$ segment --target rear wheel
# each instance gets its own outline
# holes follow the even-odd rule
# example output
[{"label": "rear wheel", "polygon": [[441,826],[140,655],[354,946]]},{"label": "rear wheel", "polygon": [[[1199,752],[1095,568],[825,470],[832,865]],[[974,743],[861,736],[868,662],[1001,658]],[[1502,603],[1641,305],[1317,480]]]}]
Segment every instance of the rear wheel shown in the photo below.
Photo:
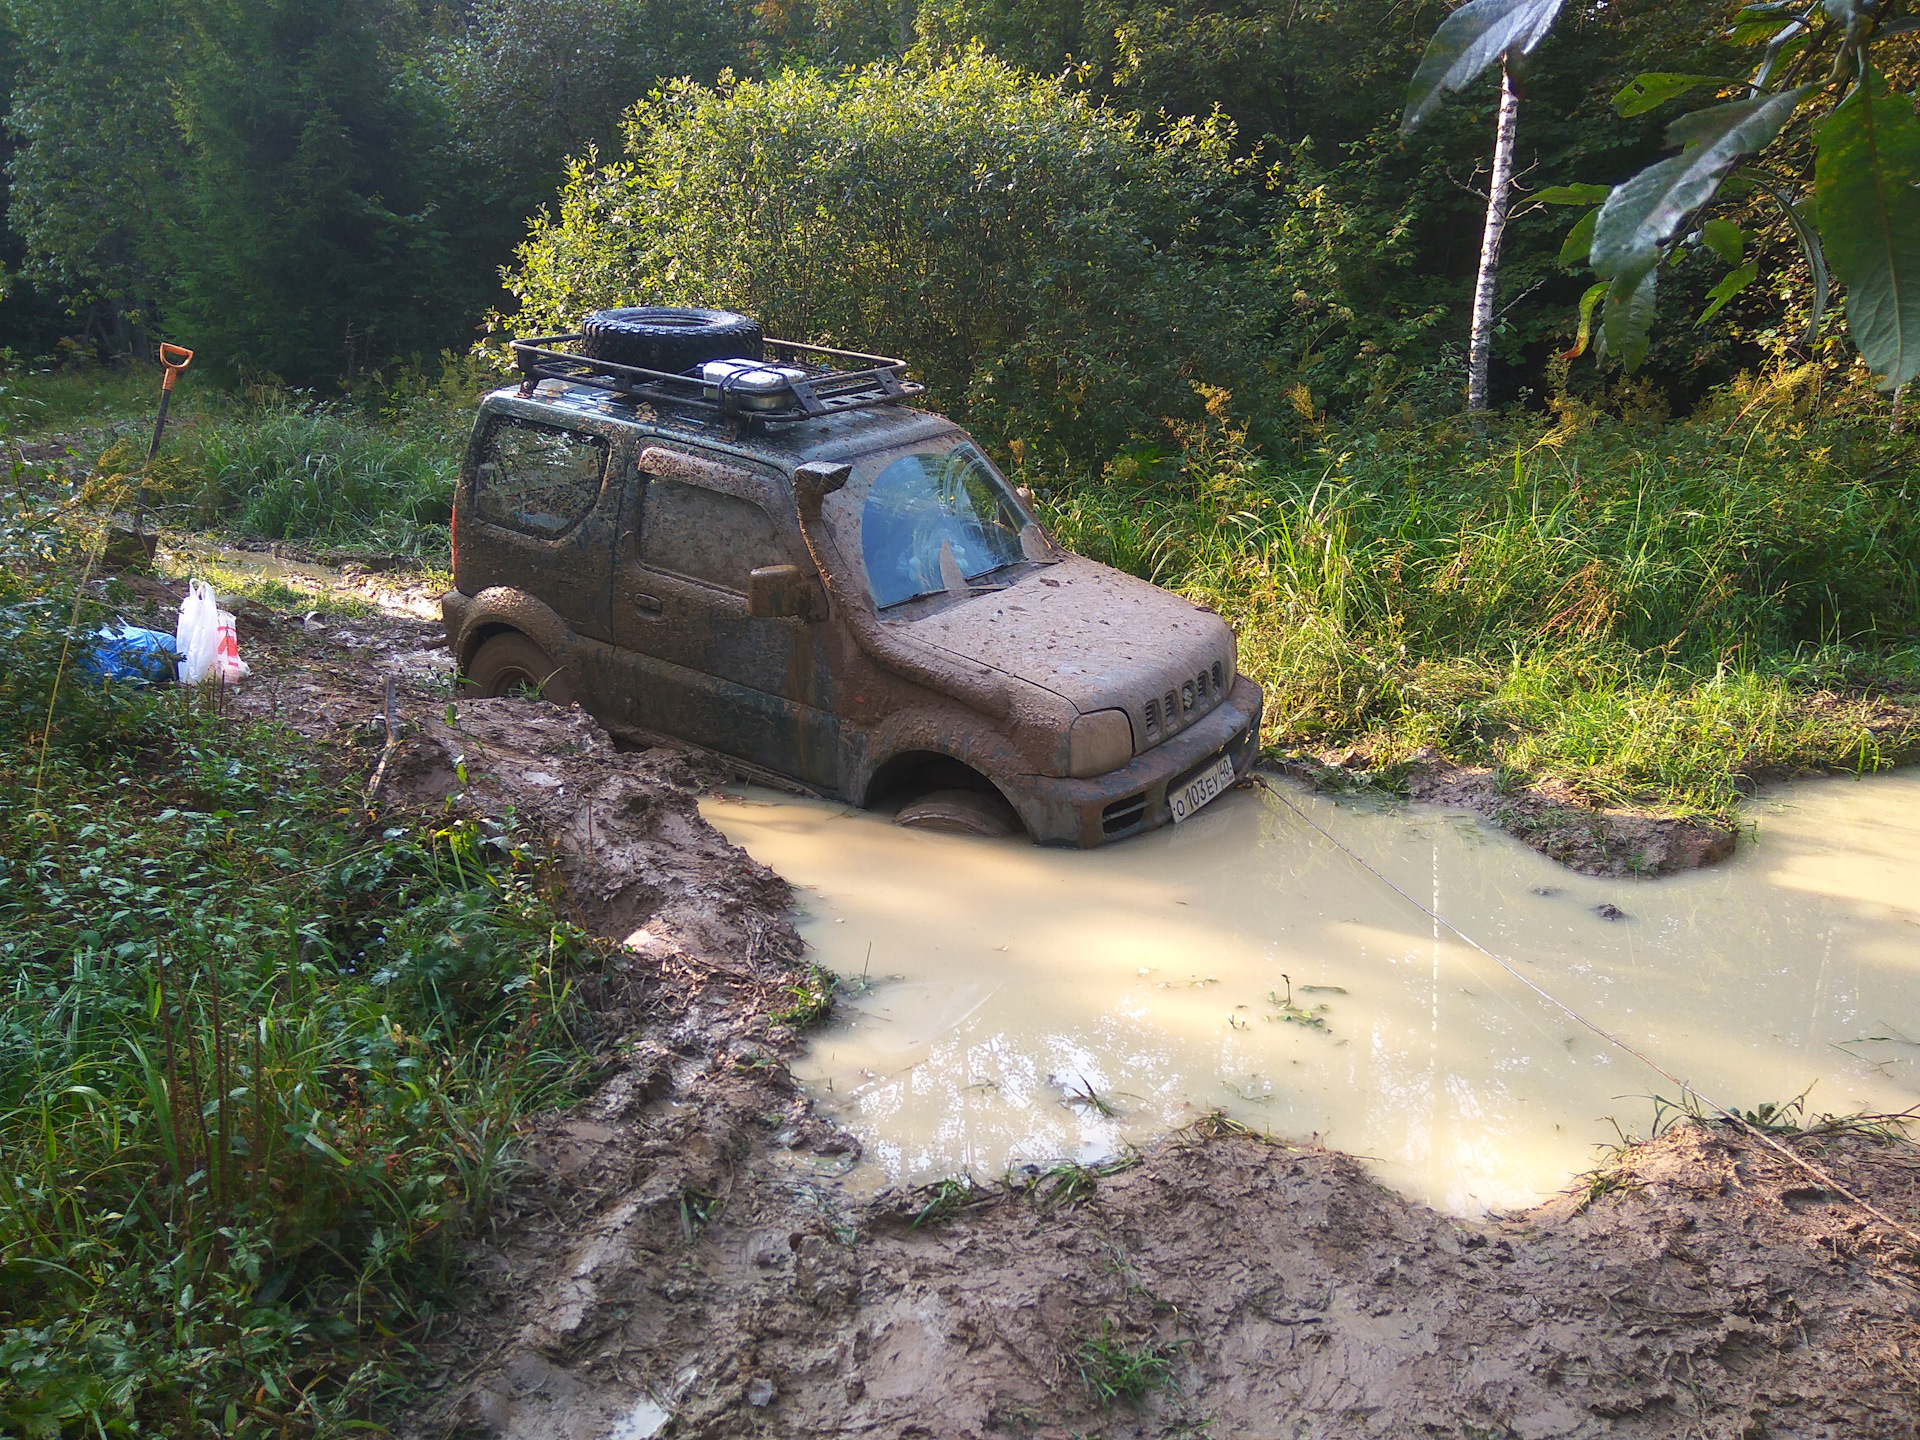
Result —
[{"label": "rear wheel", "polygon": [[1013,807],[999,794],[975,790],[950,789],[931,792],[906,803],[894,816],[894,823],[909,828],[990,838],[997,838],[1020,834],[1023,828]]},{"label": "rear wheel", "polygon": [[468,667],[466,681],[470,693],[486,698],[532,692],[555,704],[568,707],[577,699],[573,684],[564,671],[535,643],[519,633],[503,633],[486,640],[479,648]]}]

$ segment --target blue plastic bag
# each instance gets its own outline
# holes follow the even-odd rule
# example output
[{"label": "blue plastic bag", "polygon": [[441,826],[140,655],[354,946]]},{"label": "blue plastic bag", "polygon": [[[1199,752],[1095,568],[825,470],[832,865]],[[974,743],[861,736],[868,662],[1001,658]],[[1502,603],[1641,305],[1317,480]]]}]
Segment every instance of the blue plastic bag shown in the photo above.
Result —
[{"label": "blue plastic bag", "polygon": [[89,652],[82,662],[82,668],[94,677],[136,683],[172,683],[176,678],[179,653],[174,636],[161,632],[123,624],[101,628],[93,637]]}]

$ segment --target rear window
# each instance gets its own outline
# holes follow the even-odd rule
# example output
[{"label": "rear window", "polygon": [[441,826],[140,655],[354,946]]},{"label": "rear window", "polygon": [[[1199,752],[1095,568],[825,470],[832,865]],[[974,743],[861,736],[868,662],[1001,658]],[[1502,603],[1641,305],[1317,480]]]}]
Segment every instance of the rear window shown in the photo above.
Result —
[{"label": "rear window", "polygon": [[697,485],[661,478],[648,482],[642,504],[642,558],[647,567],[737,593],[745,593],[750,569],[789,562],[790,558],[772,518],[758,505],[745,499]]},{"label": "rear window", "polygon": [[499,415],[492,420],[474,476],[474,506],[480,518],[542,538],[554,538],[568,531],[591,511],[600,491],[609,452],[608,442],[601,437]]}]

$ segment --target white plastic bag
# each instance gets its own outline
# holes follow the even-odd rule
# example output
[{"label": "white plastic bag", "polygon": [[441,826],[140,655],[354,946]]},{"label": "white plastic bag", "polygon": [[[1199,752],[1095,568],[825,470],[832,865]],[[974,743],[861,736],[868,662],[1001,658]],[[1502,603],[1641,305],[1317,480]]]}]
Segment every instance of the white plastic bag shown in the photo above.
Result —
[{"label": "white plastic bag", "polygon": [[216,594],[203,580],[190,581],[189,593],[181,605],[175,641],[182,656],[179,669],[181,683],[196,684],[210,676],[228,684],[248,676],[250,670],[239,657],[234,617],[218,607]]}]

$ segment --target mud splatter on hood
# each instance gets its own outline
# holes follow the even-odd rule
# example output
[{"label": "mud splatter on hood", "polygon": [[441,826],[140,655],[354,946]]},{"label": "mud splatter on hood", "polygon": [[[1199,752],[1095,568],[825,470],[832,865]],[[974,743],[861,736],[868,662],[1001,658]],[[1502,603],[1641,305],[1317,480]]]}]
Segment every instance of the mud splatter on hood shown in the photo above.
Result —
[{"label": "mud splatter on hood", "polygon": [[1069,556],[1001,591],[982,595],[909,623],[916,638],[961,658],[1049,690],[1086,712],[1106,708],[1128,709],[1138,738],[1145,731],[1144,706],[1207,673],[1211,687],[1216,664],[1225,689],[1231,687],[1235,650],[1233,631],[1219,616],[1151,584],[1076,556]]}]

